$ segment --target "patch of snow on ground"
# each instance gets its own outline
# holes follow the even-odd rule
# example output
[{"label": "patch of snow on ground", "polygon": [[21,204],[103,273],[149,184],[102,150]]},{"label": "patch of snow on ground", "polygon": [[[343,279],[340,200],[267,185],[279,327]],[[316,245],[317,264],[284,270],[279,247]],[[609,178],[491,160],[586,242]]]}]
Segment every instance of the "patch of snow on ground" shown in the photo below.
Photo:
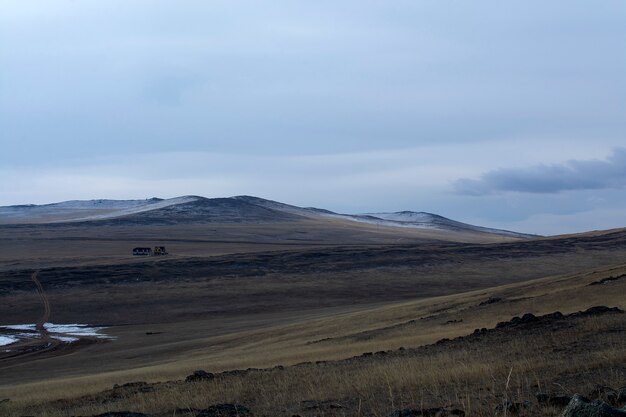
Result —
[{"label": "patch of snow on ground", "polygon": [[12,344],[18,341],[19,339],[13,337],[5,336],[1,336],[0,334],[0,346],[3,346]]},{"label": "patch of snow on ground", "polygon": [[29,330],[36,331],[36,325],[34,324],[21,324],[19,325],[4,325],[0,326],[1,329],[18,330]]},{"label": "patch of snow on ground", "polygon": [[88,325],[80,324],[61,324],[45,323],[44,326],[48,332],[53,333],[59,333],[76,335],[91,336],[98,336],[99,334],[97,333],[100,328],[89,327]]},{"label": "patch of snow on ground", "polygon": [[45,323],[44,325],[46,329],[50,333],[56,334],[57,333],[65,335],[76,336],[94,336],[100,338],[112,338],[109,336],[98,333],[105,328],[103,327],[92,327],[88,325],[84,324],[61,324]]},{"label": "patch of snow on ground", "polygon": [[61,341],[66,343],[70,343],[75,342],[79,340],[79,338],[64,336],[53,336],[53,338]]},{"label": "patch of snow on ground", "polygon": [[[85,324],[61,324],[45,323],[44,326],[52,338],[60,340],[69,343],[78,341],[82,337],[88,336],[103,339],[114,339],[114,337],[99,333],[106,327],[95,327]],[[10,334],[0,335],[0,346],[13,343],[23,339],[31,339],[41,337],[34,324],[20,324],[16,325],[1,325],[0,330],[9,331]],[[14,333],[10,331],[24,331]]]}]

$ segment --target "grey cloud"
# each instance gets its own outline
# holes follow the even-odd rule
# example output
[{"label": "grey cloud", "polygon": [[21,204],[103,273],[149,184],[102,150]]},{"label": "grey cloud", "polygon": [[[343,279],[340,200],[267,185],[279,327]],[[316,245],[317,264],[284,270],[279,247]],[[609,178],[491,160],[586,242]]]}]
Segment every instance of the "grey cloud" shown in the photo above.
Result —
[{"label": "grey cloud", "polygon": [[472,195],[483,195],[501,192],[517,192],[550,194],[571,190],[594,190],[626,187],[626,148],[617,148],[604,160],[571,160],[562,164],[544,165],[539,165],[523,168],[503,168],[490,171],[484,174],[478,179],[463,178],[454,182],[454,188],[458,193]]}]

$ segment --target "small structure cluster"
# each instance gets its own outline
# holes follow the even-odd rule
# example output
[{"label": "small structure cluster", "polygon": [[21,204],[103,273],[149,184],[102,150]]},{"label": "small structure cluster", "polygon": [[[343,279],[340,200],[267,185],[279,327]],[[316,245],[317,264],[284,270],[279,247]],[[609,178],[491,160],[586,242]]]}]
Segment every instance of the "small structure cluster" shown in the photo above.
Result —
[{"label": "small structure cluster", "polygon": [[133,255],[136,256],[154,256],[167,255],[168,253],[165,247],[163,246],[155,246],[154,248],[146,247],[137,247],[133,249]]}]

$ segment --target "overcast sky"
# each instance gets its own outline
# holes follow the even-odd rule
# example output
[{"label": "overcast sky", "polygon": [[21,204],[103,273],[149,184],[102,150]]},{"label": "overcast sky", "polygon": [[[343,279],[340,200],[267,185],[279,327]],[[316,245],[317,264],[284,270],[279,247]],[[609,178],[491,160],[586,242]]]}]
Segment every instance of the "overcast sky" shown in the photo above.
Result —
[{"label": "overcast sky", "polygon": [[561,233],[626,226],[626,5],[623,0],[425,1],[228,1],[1,0],[0,13],[0,205],[53,202],[71,199],[172,197],[187,194],[217,197],[245,194],[348,213],[405,210],[428,211],[475,224],[543,234]]}]

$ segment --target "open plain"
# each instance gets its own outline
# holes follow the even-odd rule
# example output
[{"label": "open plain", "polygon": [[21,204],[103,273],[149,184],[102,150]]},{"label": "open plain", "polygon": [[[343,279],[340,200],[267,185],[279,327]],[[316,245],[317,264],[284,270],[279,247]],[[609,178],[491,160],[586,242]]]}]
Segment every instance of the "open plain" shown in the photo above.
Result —
[{"label": "open plain", "polygon": [[[100,221],[15,223],[0,225],[0,326],[53,323],[89,325],[102,330],[72,342],[54,342],[36,335],[0,349],[0,415],[89,416],[122,410],[156,416],[207,415],[210,405],[235,404],[257,416],[377,416],[429,410],[436,415],[492,415],[496,414],[557,415],[563,405],[550,398],[578,393],[601,397],[626,384],[626,260],[626,229],[553,237],[516,236],[464,230],[401,227],[320,216],[283,207],[280,216],[264,211],[262,218],[243,215],[209,219],[199,216],[196,200],[192,219],[185,215],[184,204],[166,216],[149,212]],[[166,256],[132,257],[132,247],[165,245],[170,253]],[[201,369],[211,376],[186,382],[184,378]],[[0,333],[9,336],[18,330],[5,328]]]}]

